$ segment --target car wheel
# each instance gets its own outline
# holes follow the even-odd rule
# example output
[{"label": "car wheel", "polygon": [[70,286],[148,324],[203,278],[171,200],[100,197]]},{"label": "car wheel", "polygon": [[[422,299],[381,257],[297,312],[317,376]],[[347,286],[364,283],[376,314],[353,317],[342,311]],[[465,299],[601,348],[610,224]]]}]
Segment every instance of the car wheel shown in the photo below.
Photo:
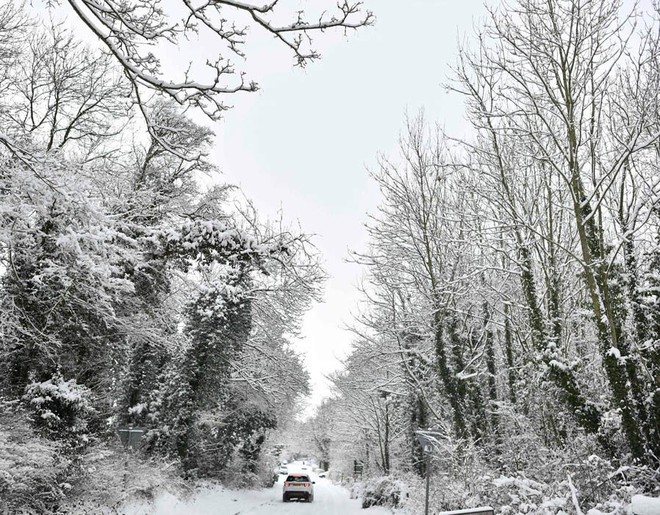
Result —
[{"label": "car wheel", "polygon": [[288,498],[285,493],[283,496],[283,502],[286,502],[284,503],[288,502]]},{"label": "car wheel", "polygon": [[313,502],[314,498],[314,497],[315,496],[312,495],[308,496],[308,502],[311,503]]}]

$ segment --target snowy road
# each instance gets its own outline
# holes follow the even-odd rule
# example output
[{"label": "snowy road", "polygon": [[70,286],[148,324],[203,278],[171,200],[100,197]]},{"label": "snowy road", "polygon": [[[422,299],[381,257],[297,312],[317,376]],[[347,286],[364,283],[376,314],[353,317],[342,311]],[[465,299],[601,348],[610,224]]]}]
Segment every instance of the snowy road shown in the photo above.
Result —
[{"label": "snowy road", "polygon": [[282,503],[282,487],[283,475],[280,480],[273,488],[247,491],[231,491],[220,489],[206,489],[199,492],[191,499],[184,501],[170,495],[164,495],[157,498],[152,506],[135,506],[122,512],[128,515],[139,515],[147,513],[152,515],[310,515],[391,515],[391,511],[380,507],[363,510],[358,500],[350,499],[347,489],[333,484],[329,479],[315,478],[315,498],[313,503],[294,502]]}]

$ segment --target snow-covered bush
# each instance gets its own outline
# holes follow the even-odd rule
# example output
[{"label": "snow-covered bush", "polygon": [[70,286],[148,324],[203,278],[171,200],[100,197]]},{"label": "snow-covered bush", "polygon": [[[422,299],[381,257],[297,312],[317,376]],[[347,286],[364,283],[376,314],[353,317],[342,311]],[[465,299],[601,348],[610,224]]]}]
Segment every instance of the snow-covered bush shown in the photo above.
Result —
[{"label": "snow-covered bush", "polygon": [[182,493],[186,488],[179,476],[180,470],[176,461],[165,461],[157,458],[145,459],[142,455],[123,449],[116,443],[103,443],[91,446],[82,455],[80,459],[79,475],[68,493],[67,498],[62,501],[60,508],[64,513],[107,513],[111,508],[113,513],[123,513],[118,507],[133,501],[152,501],[160,492]]},{"label": "snow-covered bush", "polygon": [[68,485],[62,480],[68,463],[59,456],[60,444],[44,438],[34,433],[25,417],[17,408],[16,403],[8,403],[0,400],[0,513],[47,513],[63,497]]},{"label": "snow-covered bush", "polygon": [[362,508],[368,508],[372,506],[387,506],[395,508],[400,506],[407,495],[407,486],[401,481],[389,476],[384,476],[371,479],[364,486],[362,497]]},{"label": "snow-covered bush", "polygon": [[243,471],[240,466],[238,466],[234,463],[230,463],[219,475],[219,479],[223,485],[231,489],[253,489],[263,487],[265,479],[255,473]]},{"label": "snow-covered bush", "polygon": [[177,462],[154,459],[145,459],[142,455],[126,451],[118,442],[100,443],[93,439],[85,449],[78,448],[75,458],[71,458],[69,442],[43,437],[33,426],[22,407],[16,402],[5,402],[0,399],[0,513],[17,514],[66,513],[84,514],[121,513],[120,506],[131,501],[150,500],[163,491],[183,494],[186,488],[181,479]]},{"label": "snow-covered bush", "polygon": [[92,403],[91,392],[86,386],[78,384],[73,378],[66,382],[58,372],[49,380],[42,382],[33,382],[27,386],[25,394],[23,398],[32,414],[33,424],[48,436],[55,439],[68,438],[79,438],[78,444],[83,444],[87,442],[88,422],[95,412]]},{"label": "snow-covered bush", "polygon": [[364,490],[364,483],[358,479],[357,481],[351,476],[344,476],[343,473],[340,477],[333,479],[338,482],[345,487],[349,489],[349,494],[351,499],[359,499],[362,497]]}]

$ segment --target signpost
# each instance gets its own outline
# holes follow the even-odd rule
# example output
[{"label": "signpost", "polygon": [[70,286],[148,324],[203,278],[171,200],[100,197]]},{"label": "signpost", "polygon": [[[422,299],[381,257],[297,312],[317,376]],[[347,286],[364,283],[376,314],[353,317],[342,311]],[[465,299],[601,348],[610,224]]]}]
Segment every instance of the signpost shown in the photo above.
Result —
[{"label": "signpost", "polygon": [[425,515],[428,515],[429,511],[429,495],[430,487],[431,465],[431,460],[433,448],[433,443],[437,441],[437,437],[441,436],[437,432],[418,430],[414,432],[426,456],[426,481],[425,504]]},{"label": "signpost", "polygon": [[138,448],[140,440],[146,431],[144,428],[122,427],[118,427],[117,432],[121,441],[125,447]]},{"label": "signpost", "polygon": [[432,453],[430,444],[424,447],[427,456],[426,477],[425,500],[425,515],[428,515],[429,511],[429,495],[430,487],[431,465],[431,461]]}]

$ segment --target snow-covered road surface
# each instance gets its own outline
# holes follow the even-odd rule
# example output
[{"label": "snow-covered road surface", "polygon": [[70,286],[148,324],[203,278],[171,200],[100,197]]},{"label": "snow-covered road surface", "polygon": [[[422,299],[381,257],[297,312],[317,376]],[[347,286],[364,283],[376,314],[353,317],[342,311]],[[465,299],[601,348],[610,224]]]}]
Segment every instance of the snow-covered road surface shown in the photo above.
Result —
[{"label": "snow-covered road surface", "polygon": [[127,515],[140,515],[144,514],[159,515],[321,515],[391,515],[391,510],[379,507],[362,510],[359,500],[349,498],[349,493],[346,489],[334,484],[328,479],[315,477],[315,498],[313,503],[295,502],[282,503],[282,484],[284,476],[280,476],[279,482],[272,488],[257,490],[226,490],[219,487],[201,490],[189,500],[181,500],[167,494],[160,496],[150,505],[133,506],[121,511]]}]

